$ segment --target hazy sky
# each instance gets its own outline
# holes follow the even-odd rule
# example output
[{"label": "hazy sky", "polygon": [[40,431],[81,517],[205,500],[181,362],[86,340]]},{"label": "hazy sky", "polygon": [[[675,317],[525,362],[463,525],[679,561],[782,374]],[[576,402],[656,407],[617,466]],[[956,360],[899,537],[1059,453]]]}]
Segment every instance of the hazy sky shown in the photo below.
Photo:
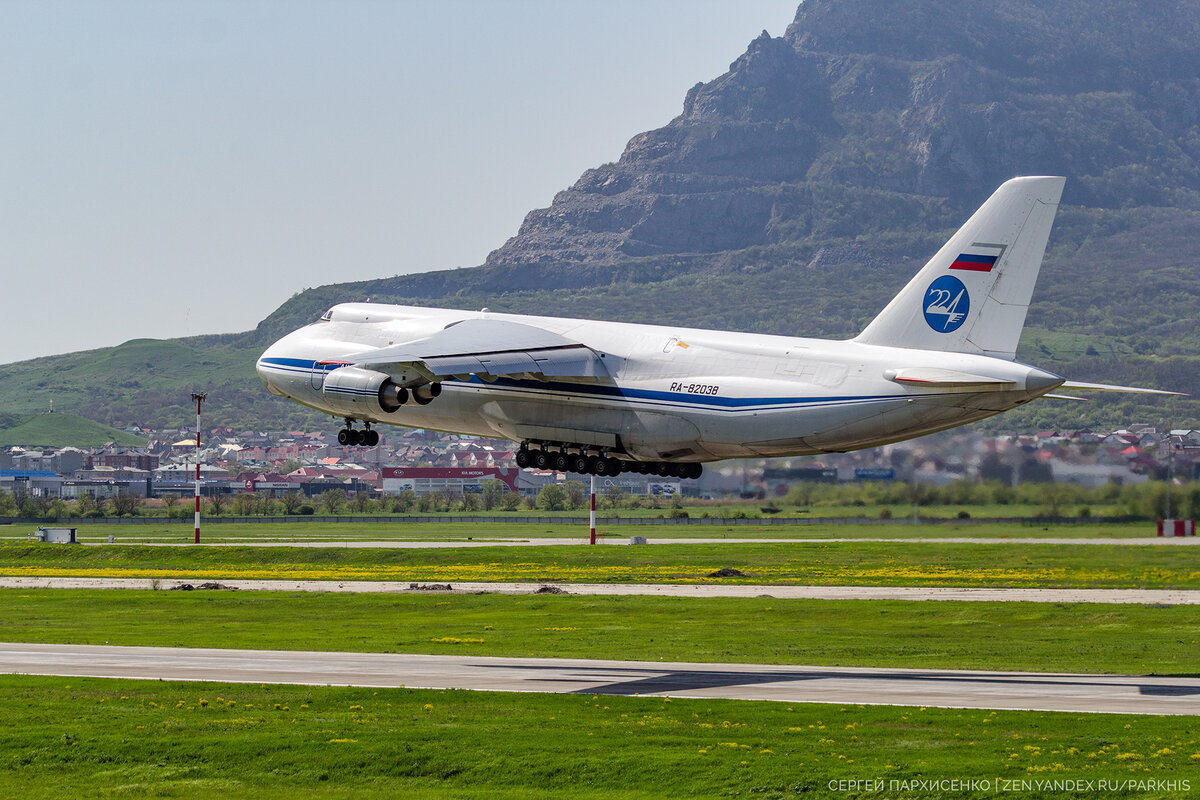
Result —
[{"label": "hazy sky", "polygon": [[587,168],[618,159],[627,139],[676,117],[688,87],[720,75],[762,29],[780,36],[794,15],[798,0],[643,0],[423,2],[159,2],[18,2],[0,1],[0,263],[4,314],[0,318],[0,363],[132,340],[248,330],[291,295],[310,286],[479,263],[516,231],[527,210],[545,206]]}]

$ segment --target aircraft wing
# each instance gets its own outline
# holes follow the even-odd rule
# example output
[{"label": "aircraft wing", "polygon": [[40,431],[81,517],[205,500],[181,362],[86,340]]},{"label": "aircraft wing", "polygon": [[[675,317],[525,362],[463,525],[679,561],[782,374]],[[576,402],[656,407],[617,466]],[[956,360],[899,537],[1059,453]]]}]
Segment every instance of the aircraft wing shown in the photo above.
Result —
[{"label": "aircraft wing", "polygon": [[356,354],[348,359],[356,366],[388,373],[405,372],[406,368],[418,371],[435,380],[454,375],[472,374],[495,377],[528,373],[560,378],[594,378],[608,375],[602,356],[583,344],[538,327],[503,320],[469,319],[451,325],[429,337]]}]

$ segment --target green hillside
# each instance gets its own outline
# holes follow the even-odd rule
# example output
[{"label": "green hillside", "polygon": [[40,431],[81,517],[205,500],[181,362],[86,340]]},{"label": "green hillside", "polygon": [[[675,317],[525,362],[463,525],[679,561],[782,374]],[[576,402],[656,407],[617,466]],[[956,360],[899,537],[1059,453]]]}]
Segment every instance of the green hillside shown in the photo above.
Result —
[{"label": "green hillside", "polygon": [[97,447],[110,443],[129,446],[143,446],[147,444],[146,438],[127,433],[74,414],[64,413],[30,413],[26,414],[0,414],[0,446],[18,445],[36,447]]},{"label": "green hillside", "polygon": [[205,425],[250,429],[322,426],[327,418],[265,393],[253,369],[261,348],[234,337],[217,336],[185,340],[136,339],[115,347],[29,360],[0,367],[0,407],[9,412],[35,412],[51,407],[119,427],[135,424],[156,428],[193,426],[196,408],[189,397],[194,390],[209,394],[204,407]]}]

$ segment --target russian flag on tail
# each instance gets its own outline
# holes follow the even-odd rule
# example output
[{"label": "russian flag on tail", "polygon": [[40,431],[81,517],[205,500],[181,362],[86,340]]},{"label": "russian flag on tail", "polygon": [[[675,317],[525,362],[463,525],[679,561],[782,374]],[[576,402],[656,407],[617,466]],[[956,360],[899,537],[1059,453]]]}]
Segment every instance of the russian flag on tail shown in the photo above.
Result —
[{"label": "russian flag on tail", "polygon": [[993,269],[998,258],[996,255],[980,255],[965,253],[958,256],[948,268],[952,270],[964,270],[980,272],[989,272]]}]

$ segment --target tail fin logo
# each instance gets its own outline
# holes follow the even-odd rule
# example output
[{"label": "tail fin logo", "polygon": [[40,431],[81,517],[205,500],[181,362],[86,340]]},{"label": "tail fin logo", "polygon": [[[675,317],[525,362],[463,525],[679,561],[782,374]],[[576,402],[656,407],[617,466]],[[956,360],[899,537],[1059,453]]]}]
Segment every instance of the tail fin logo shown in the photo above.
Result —
[{"label": "tail fin logo", "polygon": [[932,282],[926,291],[923,302],[924,318],[932,330],[942,333],[950,333],[961,327],[970,309],[970,298],[965,286],[958,278],[948,275],[943,275]]}]

